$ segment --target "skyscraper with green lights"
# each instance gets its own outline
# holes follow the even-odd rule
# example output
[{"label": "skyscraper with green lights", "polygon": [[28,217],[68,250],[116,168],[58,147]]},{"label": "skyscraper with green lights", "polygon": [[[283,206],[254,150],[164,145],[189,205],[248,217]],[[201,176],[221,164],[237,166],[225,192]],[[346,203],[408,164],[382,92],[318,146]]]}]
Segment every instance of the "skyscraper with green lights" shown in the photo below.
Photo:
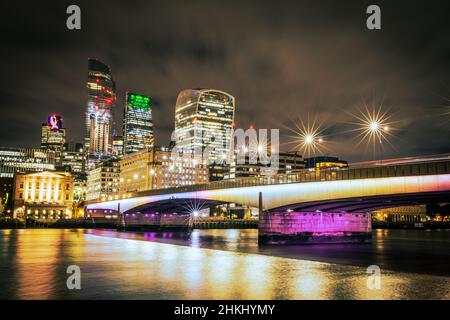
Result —
[{"label": "skyscraper with green lights", "polygon": [[147,96],[135,93],[127,92],[125,105],[123,129],[124,153],[130,153],[154,146],[154,135],[152,113],[151,98]]}]

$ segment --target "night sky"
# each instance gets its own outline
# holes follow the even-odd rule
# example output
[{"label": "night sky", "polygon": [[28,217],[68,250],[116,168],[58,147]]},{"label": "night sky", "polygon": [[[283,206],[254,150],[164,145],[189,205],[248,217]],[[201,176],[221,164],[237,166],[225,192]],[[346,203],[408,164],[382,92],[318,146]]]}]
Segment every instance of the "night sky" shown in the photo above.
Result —
[{"label": "night sky", "polygon": [[[252,123],[256,128],[281,128],[282,149],[290,149],[287,126],[293,128],[295,119],[317,118],[322,123],[329,142],[326,153],[352,161],[368,159],[373,155],[362,144],[357,149],[352,115],[365,103],[379,105],[393,114],[395,136],[384,147],[382,157],[392,157],[450,152],[450,10],[449,1],[269,1],[147,1],[9,1],[2,5],[0,26],[2,31],[0,87],[0,146],[38,147],[40,142],[40,125],[52,111],[63,115],[70,141],[81,141],[83,137],[83,119],[86,101],[87,58],[97,58],[109,65],[117,85],[118,100],[115,109],[116,128],[120,131],[125,92],[129,90],[152,96],[157,144],[167,144],[174,124],[174,106],[178,92],[184,88],[206,87],[224,90],[236,96],[236,126],[245,129]],[[366,28],[366,7],[377,3],[382,9],[382,30],[372,32]],[[80,5],[82,13],[82,30],[72,32],[66,28],[66,7],[71,4]]]}]

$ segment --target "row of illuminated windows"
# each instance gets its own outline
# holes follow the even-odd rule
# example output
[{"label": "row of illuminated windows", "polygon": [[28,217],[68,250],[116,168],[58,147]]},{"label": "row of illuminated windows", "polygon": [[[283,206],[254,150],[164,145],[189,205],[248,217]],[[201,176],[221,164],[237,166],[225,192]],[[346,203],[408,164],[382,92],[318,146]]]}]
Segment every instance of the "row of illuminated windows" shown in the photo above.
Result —
[{"label": "row of illuminated windows", "polygon": [[117,177],[106,177],[108,178],[103,178],[99,179],[99,181],[104,182],[115,182],[119,181],[119,178]]},{"label": "row of illuminated windows", "polygon": [[169,157],[166,156],[161,158],[164,160],[173,160],[171,161],[163,161],[162,164],[166,166],[188,166],[192,167],[198,165],[196,164],[201,164],[201,161],[198,161],[201,159],[194,159],[190,157],[183,158],[179,158]]},{"label": "row of illuminated windows", "polygon": [[[54,189],[57,187],[60,189],[62,189],[62,185],[60,182],[59,184],[53,183],[48,183],[48,184],[45,182],[38,183],[34,182],[29,182],[28,184],[28,188],[47,189],[48,186],[50,189]],[[70,184],[66,184],[65,187],[66,190],[70,190]],[[19,188],[22,189],[24,188],[24,184],[22,183],[20,183]]]},{"label": "row of illuminated windows", "polygon": [[[191,170],[185,169],[187,170],[178,170],[170,171],[170,173],[164,173],[164,175],[162,171],[159,171],[159,174],[166,177],[170,177],[183,178],[185,176],[180,177],[180,174],[187,174],[184,178],[186,178],[190,177],[188,175],[192,176],[194,179],[196,175],[201,176],[201,175],[205,176],[207,175],[207,170],[198,170],[200,171]],[[145,179],[148,177],[145,175],[140,176],[136,173],[133,175],[133,180]],[[156,171],[152,170],[148,173],[151,175],[154,175]],[[121,183],[125,182],[125,178],[122,177],[120,180]],[[131,182],[132,180],[132,179],[126,179],[126,182]]]},{"label": "row of illuminated windows", "polygon": [[162,180],[161,187],[163,188],[167,188],[175,186],[188,185],[193,185],[197,184],[193,181],[175,180]]},{"label": "row of illuminated windows", "polygon": [[[189,168],[180,168],[170,167],[168,170],[170,172],[181,173],[200,174],[207,174],[207,170],[203,169]],[[159,171],[160,174],[162,174],[162,171]],[[168,171],[167,170],[163,170],[166,171]]]},{"label": "row of illuminated windows", "polygon": [[6,161],[2,163],[2,166],[20,167],[37,168],[45,168],[50,166],[54,166],[52,164],[48,164],[43,161],[43,159],[34,158],[32,159],[17,159],[17,161],[9,162]]},{"label": "row of illuminated windows", "polygon": [[[59,195],[56,197],[52,194],[51,194],[47,197],[38,197],[38,199],[32,197],[31,194],[28,194],[26,201],[34,201],[39,200],[39,202],[44,202],[44,200],[51,201],[58,201],[62,200],[61,194],[57,194]],[[65,194],[65,199],[66,201],[70,200],[70,194]],[[24,200],[24,198],[23,193],[19,193],[19,198],[20,200]]]},{"label": "row of illuminated windows", "polygon": [[109,193],[113,192],[117,192],[119,191],[119,187],[117,186],[113,187],[109,187],[103,186],[104,187],[96,186],[95,187],[89,188],[87,194],[97,194],[100,192],[109,192]]},{"label": "row of illuminated windows", "polygon": [[195,175],[195,173],[184,173],[184,175],[181,175],[181,176],[177,174],[177,175],[166,173],[162,175],[162,177],[176,179],[190,179],[195,180],[197,176],[201,181],[201,179],[205,179],[206,175]]},{"label": "row of illuminated windows", "polygon": [[57,214],[55,215],[60,216],[64,214],[64,210],[49,210],[47,211],[46,209],[40,210],[36,209],[34,210],[28,209],[27,212],[28,215],[33,214],[37,215],[41,214],[54,216],[52,215]]}]

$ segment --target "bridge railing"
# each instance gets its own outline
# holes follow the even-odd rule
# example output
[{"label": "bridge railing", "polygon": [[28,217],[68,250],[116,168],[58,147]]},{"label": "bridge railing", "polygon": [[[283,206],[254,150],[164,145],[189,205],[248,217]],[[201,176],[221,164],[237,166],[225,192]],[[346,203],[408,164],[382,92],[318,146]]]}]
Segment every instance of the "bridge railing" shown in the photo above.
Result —
[{"label": "bridge railing", "polygon": [[189,192],[209,190],[248,187],[264,185],[271,185],[295,183],[343,180],[347,180],[373,178],[398,177],[422,175],[443,174],[450,174],[450,159],[446,160],[442,160],[425,163],[416,163],[374,166],[366,167],[357,167],[321,169],[316,171],[303,170],[288,174],[232,179],[212,182],[208,184],[195,185],[163,189],[151,190],[129,195],[130,197],[134,197],[146,195],[154,195],[172,193]]}]

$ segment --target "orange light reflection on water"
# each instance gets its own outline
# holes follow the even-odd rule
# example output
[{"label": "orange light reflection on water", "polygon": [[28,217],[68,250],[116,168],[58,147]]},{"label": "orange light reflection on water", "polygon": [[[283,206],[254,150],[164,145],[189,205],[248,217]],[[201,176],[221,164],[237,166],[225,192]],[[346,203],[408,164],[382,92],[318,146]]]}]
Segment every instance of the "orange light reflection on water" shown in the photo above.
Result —
[{"label": "orange light reflection on water", "polygon": [[[449,296],[450,278],[382,271],[381,290],[368,290],[366,268],[250,253],[202,248],[130,239],[125,238],[126,234],[111,232],[107,236],[81,231],[43,229],[45,230],[18,230],[10,232],[0,231],[1,239],[8,238],[10,242],[15,240],[16,254],[15,270],[8,271],[16,282],[9,284],[15,287],[16,297],[22,299],[118,299],[325,299],[400,299],[406,297],[437,296],[444,298]],[[79,265],[82,272],[82,290],[69,292],[65,285],[68,276],[65,269],[72,264]],[[428,284],[433,285],[434,291],[429,293],[419,291]],[[4,246],[7,242],[3,240],[0,246]]]}]

